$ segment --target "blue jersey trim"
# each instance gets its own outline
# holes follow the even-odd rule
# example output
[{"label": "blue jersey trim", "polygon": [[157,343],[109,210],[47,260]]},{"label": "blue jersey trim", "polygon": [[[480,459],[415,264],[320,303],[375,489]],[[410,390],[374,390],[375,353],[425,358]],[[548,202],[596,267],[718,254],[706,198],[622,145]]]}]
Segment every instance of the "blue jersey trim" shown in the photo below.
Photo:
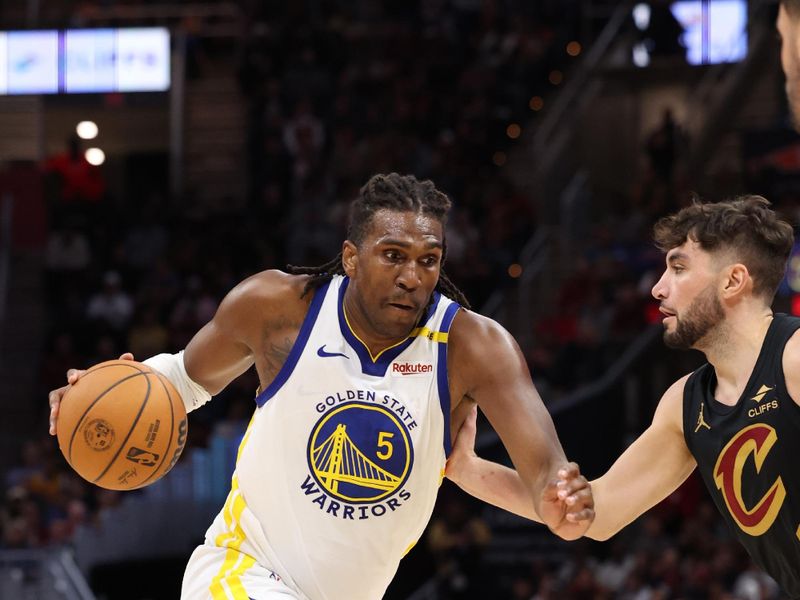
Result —
[{"label": "blue jersey trim", "polygon": [[293,371],[306,345],[321,308],[331,282],[327,282],[316,290],[310,306],[294,344],[286,360],[278,373],[271,383],[255,398],[258,408],[262,406],[277,393],[286,382]]},{"label": "blue jersey trim", "polygon": [[[438,390],[444,425],[444,433],[443,437],[445,456],[449,457],[451,450],[451,440],[450,423],[451,403],[447,365],[447,342],[439,342],[438,352],[437,375]],[[440,326],[440,331],[444,333],[448,333],[454,318],[461,306],[458,303],[454,302],[447,307]]]},{"label": "blue jersey trim", "polygon": [[[373,360],[368,349],[362,341],[358,339],[352,331],[345,317],[343,305],[345,292],[349,282],[349,278],[345,276],[339,289],[338,308],[338,317],[341,332],[347,342],[354,350],[360,361],[362,373],[371,376],[384,377],[389,365],[406,349],[411,345],[416,338],[410,336],[397,345],[389,348],[382,352]],[[435,312],[441,296],[438,292],[434,292],[433,299],[424,317],[421,321],[422,326],[427,323]]]}]

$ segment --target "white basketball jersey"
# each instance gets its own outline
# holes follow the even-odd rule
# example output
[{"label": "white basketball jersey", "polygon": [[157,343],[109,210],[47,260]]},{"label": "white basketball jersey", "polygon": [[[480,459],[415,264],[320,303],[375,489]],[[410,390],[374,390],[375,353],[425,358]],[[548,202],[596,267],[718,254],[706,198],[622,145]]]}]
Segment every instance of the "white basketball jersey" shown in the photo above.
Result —
[{"label": "white basketball jersey", "polygon": [[239,451],[231,496],[207,535],[207,543],[233,547],[268,566],[287,583],[312,600],[375,600],[381,598],[405,553],[417,542],[430,518],[441,481],[450,444],[450,403],[447,372],[447,332],[460,305],[437,293],[419,328],[407,339],[374,357],[350,329],[342,304],[348,278],[336,277],[316,292],[292,350],[274,381],[256,399],[258,406]]}]

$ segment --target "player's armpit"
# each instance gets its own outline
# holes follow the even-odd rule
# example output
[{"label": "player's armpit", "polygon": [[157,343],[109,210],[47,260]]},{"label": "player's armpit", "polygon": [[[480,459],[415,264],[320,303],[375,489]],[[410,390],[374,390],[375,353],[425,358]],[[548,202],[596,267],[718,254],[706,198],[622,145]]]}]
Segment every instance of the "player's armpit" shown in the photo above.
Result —
[{"label": "player's armpit", "polygon": [[687,376],[672,385],[662,397],[651,425],[617,460],[603,476],[591,482],[595,504],[596,518],[585,535],[598,540],[608,539],[650,508],[665,498],[682,484],[695,468],[696,464],[684,440],[682,421],[682,406],[683,390]]}]

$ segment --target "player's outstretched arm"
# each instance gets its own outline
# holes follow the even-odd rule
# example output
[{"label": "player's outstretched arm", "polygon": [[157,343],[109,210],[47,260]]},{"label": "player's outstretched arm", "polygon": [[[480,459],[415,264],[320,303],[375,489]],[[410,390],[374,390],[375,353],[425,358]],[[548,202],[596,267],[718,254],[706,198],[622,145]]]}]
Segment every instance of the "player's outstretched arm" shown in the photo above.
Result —
[{"label": "player's outstretched arm", "polygon": [[[252,353],[242,341],[240,331],[249,315],[254,312],[247,309],[256,302],[254,298],[258,289],[255,283],[262,273],[238,284],[226,297],[220,305],[213,319],[194,336],[183,355],[159,355],[159,364],[152,366],[168,377],[178,390],[182,392],[180,382],[175,380],[175,374],[167,371],[182,372],[176,363],[181,361],[196,382],[212,394],[217,393],[252,364]],[[55,435],[60,404],[63,397],[70,388],[87,371],[80,369],[70,369],[67,373],[67,385],[50,392],[48,398],[50,406],[49,433]],[[124,353],[120,359],[134,360],[132,354]],[[173,368],[165,370],[164,366]]]},{"label": "player's outstretched arm", "polygon": [[682,416],[683,392],[687,375],[671,386],[659,402],[653,421],[647,430],[631,444],[604,475],[591,482],[594,493],[597,516],[585,535],[598,540],[605,540],[612,536],[678,488],[694,470],[696,463],[685,442],[683,431]]},{"label": "player's outstretched arm", "polygon": [[[281,327],[291,330],[295,323],[302,322],[310,298],[301,299],[301,294],[306,278],[288,275],[279,271],[264,271],[246,279],[233,288],[222,301],[211,321],[194,336],[183,353],[152,357],[144,362],[168,377],[178,390],[190,410],[220,391],[254,363],[257,350],[261,351],[262,336],[266,336],[272,330],[281,331]],[[85,371],[71,368],[67,373],[68,385],[50,392],[50,434],[55,435],[58,411],[62,397]],[[206,398],[193,403],[194,390],[199,390],[198,394]],[[120,358],[132,360],[133,356],[127,353]]]},{"label": "player's outstretched arm", "polygon": [[[452,399],[477,403],[501,438],[510,456],[533,505],[530,511],[516,511],[531,517],[535,515],[555,533],[568,540],[582,536],[594,517],[591,489],[576,495],[577,503],[569,506],[560,499],[553,501],[560,470],[577,469],[566,460],[550,416],[543,404],[532,382],[525,360],[512,336],[496,322],[468,311],[461,311],[456,317],[449,335],[448,365]],[[566,517],[568,513],[582,516],[577,523]],[[463,481],[482,482],[485,476]],[[514,490],[509,490],[504,494],[512,494]],[[502,507],[502,502],[493,502]]]},{"label": "player's outstretched arm", "polygon": [[[587,537],[600,540],[608,539],[679,487],[695,468],[696,464],[684,441],[682,425],[682,396],[686,377],[674,384],[665,394],[660,403],[652,424],[618,459],[606,474],[590,483],[596,516],[586,532]],[[447,475],[466,491],[484,500],[521,516],[541,521],[533,508],[533,497],[517,471],[476,457],[474,450],[474,427],[468,418],[458,434],[448,461]],[[553,495],[569,506],[582,501],[574,495],[581,493],[582,478],[576,478],[577,471],[560,470],[558,481],[545,490],[546,503],[554,501]]]},{"label": "player's outstretched arm", "polygon": [[[474,450],[476,430],[477,406],[473,406],[454,440],[453,448],[447,462],[446,476],[468,493],[486,502],[523,517],[542,523],[543,521],[536,511],[533,500],[528,490],[516,471],[500,464],[485,460],[477,456]],[[591,491],[590,485],[574,463],[570,463],[568,467],[558,472],[559,478],[554,485],[550,484],[545,494],[546,502],[555,504],[566,511],[566,520],[576,523],[592,519],[592,512],[585,498]],[[581,506],[580,510],[574,511],[573,507]]]}]

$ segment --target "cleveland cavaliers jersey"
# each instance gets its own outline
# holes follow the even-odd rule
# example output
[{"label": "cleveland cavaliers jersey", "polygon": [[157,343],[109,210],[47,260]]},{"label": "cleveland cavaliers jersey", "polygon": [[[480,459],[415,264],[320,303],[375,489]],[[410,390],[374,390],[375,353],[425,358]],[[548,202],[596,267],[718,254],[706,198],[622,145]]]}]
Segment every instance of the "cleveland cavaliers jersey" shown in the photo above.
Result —
[{"label": "cleveland cavaliers jersey", "polygon": [[783,352],[788,340],[800,326],[800,319],[777,314],[770,325],[755,366],[743,394],[735,406],[724,405],[714,399],[717,380],[713,366],[706,364],[689,376],[684,390],[683,425],[686,442],[697,462],[699,471],[717,506],[738,538],[758,565],[775,579],[792,598],[800,598],[800,470],[800,408],[787,392],[782,364]]},{"label": "cleveland cavaliers jersey", "polygon": [[290,585],[312,600],[375,600],[382,597],[404,554],[416,543],[428,523],[441,482],[450,443],[450,404],[447,370],[447,332],[460,305],[436,293],[418,328],[404,341],[373,356],[350,328],[342,303],[349,279],[335,276],[332,281],[317,290],[290,354],[272,383],[256,397],[257,408],[241,444],[229,499],[207,534],[206,543],[234,548],[264,564]]}]

